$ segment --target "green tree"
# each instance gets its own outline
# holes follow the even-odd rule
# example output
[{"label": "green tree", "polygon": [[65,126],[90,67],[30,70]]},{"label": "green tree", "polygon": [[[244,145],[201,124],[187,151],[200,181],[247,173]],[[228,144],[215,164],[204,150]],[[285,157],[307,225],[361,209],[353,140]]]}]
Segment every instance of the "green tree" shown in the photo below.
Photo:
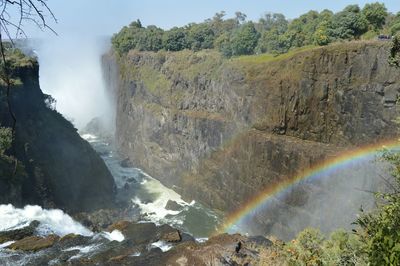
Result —
[{"label": "green tree", "polygon": [[239,11],[235,12],[235,19],[237,24],[239,25],[245,22],[245,21],[247,17],[247,15]]},{"label": "green tree", "polygon": [[392,36],[397,34],[400,30],[400,12],[399,12],[395,15],[389,15],[387,21],[388,21],[387,25],[389,29],[389,34],[393,35]]},{"label": "green tree", "polygon": [[324,240],[323,236],[320,231],[312,228],[308,228],[298,234],[297,238],[289,242],[285,248],[286,258],[289,265],[322,265],[322,259],[321,261],[322,253],[322,244]]},{"label": "green tree", "polygon": [[12,142],[12,132],[11,128],[1,127],[0,128],[0,156],[3,156],[6,150],[10,149]]},{"label": "green tree", "polygon": [[314,44],[314,34],[318,25],[320,22],[319,17],[319,13],[315,11],[310,11],[307,13],[302,15],[298,18],[293,20],[289,25],[287,35],[291,42],[291,47],[301,47],[307,45]]},{"label": "green tree", "polygon": [[230,41],[230,37],[228,33],[224,33],[217,38],[216,39],[214,43],[215,48],[217,48],[225,57],[229,57],[232,56],[232,50]]},{"label": "green tree", "polygon": [[264,32],[263,32],[256,48],[257,53],[266,53],[266,52],[274,54],[279,54],[286,53],[290,48],[290,40],[288,39],[286,34],[280,34],[279,30],[275,28],[272,29]]},{"label": "green tree", "polygon": [[392,173],[395,183],[391,185],[393,191],[385,193],[375,193],[378,200],[378,208],[374,211],[363,215],[355,222],[361,227],[357,232],[366,244],[366,248],[365,251],[369,259],[370,265],[400,265],[400,152],[386,152],[382,157],[393,165]]},{"label": "green tree", "polygon": [[166,32],[165,33],[163,37],[163,47],[168,51],[180,51],[186,48],[189,48],[186,30],[182,28],[175,27],[170,30]]},{"label": "green tree", "polygon": [[262,30],[267,31],[271,31],[269,30],[275,29],[281,34],[283,34],[287,29],[289,24],[284,15],[279,13],[266,13],[261,19],[260,17],[259,23],[262,27]]},{"label": "green tree", "polygon": [[316,44],[321,46],[322,45],[326,45],[330,43],[331,41],[331,39],[329,35],[329,25],[330,27],[329,21],[324,21],[318,25],[313,36],[314,42]]},{"label": "green tree", "polygon": [[192,25],[189,29],[188,36],[188,41],[191,49],[195,51],[197,51],[203,49],[210,49],[214,47],[214,43],[215,37],[214,32],[210,24],[208,23],[202,23],[200,24],[196,24]]},{"label": "green tree", "polygon": [[362,10],[362,14],[364,15],[368,22],[372,30],[378,30],[382,29],[385,23],[388,13],[386,8],[384,4],[376,2],[377,3],[374,3],[366,4]]},{"label": "green tree", "polygon": [[211,28],[213,29],[214,33],[216,39],[223,34],[229,34],[235,29],[239,26],[236,19],[232,19],[234,18],[224,20],[223,18],[226,14],[224,10],[220,12],[215,14],[213,18],[205,21],[210,24]]},{"label": "green tree", "polygon": [[258,32],[257,32],[253,23],[251,22],[247,22],[235,31],[233,33],[231,37],[231,43],[232,55],[246,55],[253,54],[259,38],[260,36]]},{"label": "green tree", "polygon": [[163,45],[162,40],[164,32],[163,30],[155,26],[152,25],[147,27],[147,28],[140,31],[137,37],[136,47],[135,48],[139,50],[152,51],[157,51],[162,49]]},{"label": "green tree", "polygon": [[139,20],[132,22],[127,28],[126,26],[122,28],[120,32],[114,35],[112,39],[112,43],[115,50],[121,54],[123,54],[129,52],[129,50],[134,49],[136,48],[140,39],[140,37],[143,33],[144,29],[141,24],[140,20]]},{"label": "green tree", "polygon": [[400,35],[397,35],[393,38],[390,50],[389,60],[389,64],[398,68],[400,67]]},{"label": "green tree", "polygon": [[368,30],[368,22],[363,13],[362,14],[358,5],[349,5],[342,11],[334,15],[331,22],[329,32],[331,37],[336,40],[345,39],[351,40],[352,39],[359,39],[362,34]]}]

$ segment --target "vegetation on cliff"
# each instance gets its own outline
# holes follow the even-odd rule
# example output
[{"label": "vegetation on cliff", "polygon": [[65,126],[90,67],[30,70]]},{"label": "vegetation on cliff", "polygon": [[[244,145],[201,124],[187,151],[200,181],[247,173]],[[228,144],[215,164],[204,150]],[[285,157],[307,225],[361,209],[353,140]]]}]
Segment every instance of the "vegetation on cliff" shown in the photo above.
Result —
[{"label": "vegetation on cliff", "polygon": [[236,12],[235,17],[224,19],[225,12],[216,13],[214,17],[206,20],[201,23],[191,23],[183,27],[175,27],[169,30],[164,30],[153,25],[146,27],[138,20],[133,22],[128,26],[122,28],[120,32],[114,35],[112,41],[115,50],[124,55],[130,50],[135,49],[142,51],[156,51],[160,50],[173,51],[178,51],[186,49],[197,51],[204,49],[216,49],[226,56],[266,53],[277,54],[285,53],[294,48],[312,45],[320,46],[339,41],[347,40],[370,39],[374,38],[379,34],[393,35],[400,31],[400,13],[395,15],[388,12],[385,5],[377,2],[366,4],[362,9],[357,5],[349,5],[339,12],[335,13],[329,10],[318,11],[310,11],[293,20],[287,20],[283,14],[267,13],[256,22],[246,20],[246,15],[240,12]]}]

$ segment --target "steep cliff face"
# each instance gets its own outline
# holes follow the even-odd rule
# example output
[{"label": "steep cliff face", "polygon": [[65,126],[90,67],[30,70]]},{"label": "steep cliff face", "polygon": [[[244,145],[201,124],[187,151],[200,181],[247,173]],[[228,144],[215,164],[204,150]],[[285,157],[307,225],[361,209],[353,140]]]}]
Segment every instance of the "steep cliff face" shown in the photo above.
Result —
[{"label": "steep cliff face", "polygon": [[[394,137],[396,133],[396,127],[393,121],[399,114],[395,104],[400,90],[400,75],[387,64],[388,44],[376,42],[367,43],[355,42],[308,50],[275,58],[260,56],[241,57],[229,60],[221,58],[217,52],[205,51],[194,53],[186,50],[178,53],[161,52],[155,53],[131,51],[126,58],[118,58],[118,83],[116,87],[117,115],[116,136],[119,150],[138,166],[188,198],[199,200],[212,207],[225,211],[233,210],[257,192],[344,149]],[[112,55],[106,55],[105,62],[116,59]]]},{"label": "steep cliff face", "polygon": [[[45,96],[40,89],[38,78],[38,63],[31,60],[23,65],[14,67],[12,71],[13,77],[19,80],[18,84],[11,88],[11,96],[10,100],[12,108],[17,120],[14,148],[9,151],[20,161],[20,166],[24,168],[14,174],[12,161],[1,160],[0,194],[0,203],[4,204],[12,203],[18,206],[26,204],[39,204],[45,207],[57,207],[71,212],[84,211],[105,207],[112,206],[114,197],[114,180],[102,160],[86,141],[82,140],[73,126],[58,113],[47,107],[45,103]],[[6,104],[5,88],[1,87],[0,117],[2,126],[12,126],[11,117]]]}]

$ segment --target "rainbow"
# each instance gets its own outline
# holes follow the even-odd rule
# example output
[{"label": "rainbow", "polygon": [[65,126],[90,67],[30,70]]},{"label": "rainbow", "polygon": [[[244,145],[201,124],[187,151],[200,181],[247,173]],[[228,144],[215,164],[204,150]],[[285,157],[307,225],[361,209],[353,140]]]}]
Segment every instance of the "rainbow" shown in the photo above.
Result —
[{"label": "rainbow", "polygon": [[253,212],[266,203],[273,197],[285,192],[301,181],[320,177],[321,176],[326,176],[327,173],[342,169],[349,165],[363,161],[370,160],[384,150],[396,150],[400,149],[400,139],[396,138],[397,139],[387,140],[353,149],[342,152],[324,161],[323,161],[296,175],[285,179],[281,182],[268,187],[267,187],[254,197],[248,201],[238,209],[226,217],[224,222],[217,231],[219,233],[225,232],[227,233],[231,232],[233,227],[242,221]]}]

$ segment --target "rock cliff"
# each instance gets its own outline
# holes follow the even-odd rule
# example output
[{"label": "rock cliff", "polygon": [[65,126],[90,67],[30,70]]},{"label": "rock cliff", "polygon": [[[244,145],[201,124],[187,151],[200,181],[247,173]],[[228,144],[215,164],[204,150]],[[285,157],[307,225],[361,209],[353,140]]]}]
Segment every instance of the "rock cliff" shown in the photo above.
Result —
[{"label": "rock cliff", "polygon": [[[81,139],[73,125],[58,113],[50,108],[45,102],[48,97],[41,92],[39,85],[39,67],[36,61],[32,59],[25,59],[24,64],[12,66],[11,76],[18,81],[11,89],[10,103],[17,120],[13,147],[8,152],[19,160],[21,169],[14,174],[13,160],[1,159],[0,194],[0,203],[5,204],[11,203],[17,206],[22,206],[26,204],[37,204],[48,208],[57,207],[71,212],[84,211],[112,206],[114,198],[114,181],[103,161],[96,153],[87,142]],[[0,120],[2,126],[12,126],[12,121],[7,105],[6,92],[3,84],[0,91]]]},{"label": "rock cliff", "polygon": [[113,76],[117,108],[116,140],[120,151],[136,165],[180,193],[188,199],[196,199],[215,209],[231,211],[261,190],[344,149],[396,137],[396,126],[393,121],[399,114],[395,105],[400,91],[400,76],[397,70],[390,67],[387,62],[388,44],[381,42],[352,42],[301,51],[273,58],[263,55],[224,59],[215,51],[203,51],[195,53],[190,51],[153,53],[131,51],[125,58],[119,58],[111,53],[103,57],[106,69],[109,61],[119,68],[108,76]]}]

